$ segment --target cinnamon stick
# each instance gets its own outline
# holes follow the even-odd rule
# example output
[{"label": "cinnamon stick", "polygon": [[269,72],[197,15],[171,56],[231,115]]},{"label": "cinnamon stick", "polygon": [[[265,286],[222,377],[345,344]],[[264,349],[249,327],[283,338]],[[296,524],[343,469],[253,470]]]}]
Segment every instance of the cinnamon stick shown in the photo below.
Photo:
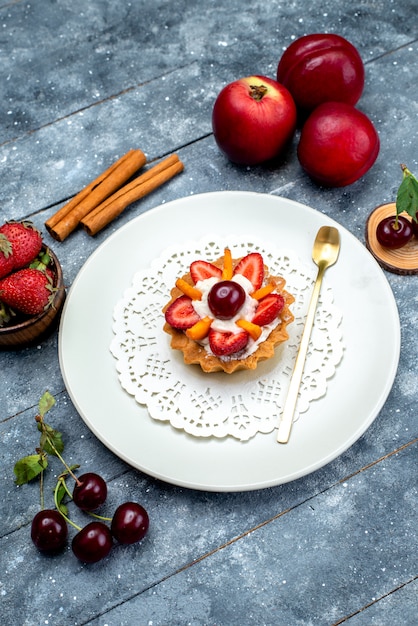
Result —
[{"label": "cinnamon stick", "polygon": [[137,171],[146,163],[146,158],[144,154],[141,150],[130,150],[113,164],[105,171],[76,195],[72,200],[65,205],[45,222],[45,226],[52,237],[59,241],[63,241],[78,225],[82,218],[101,203],[118,189]]},{"label": "cinnamon stick", "polygon": [[123,187],[90,212],[81,220],[81,224],[89,235],[94,235],[107,225],[121,213],[129,205],[137,201],[153,191],[182,171],[185,167],[177,155],[171,155]]}]

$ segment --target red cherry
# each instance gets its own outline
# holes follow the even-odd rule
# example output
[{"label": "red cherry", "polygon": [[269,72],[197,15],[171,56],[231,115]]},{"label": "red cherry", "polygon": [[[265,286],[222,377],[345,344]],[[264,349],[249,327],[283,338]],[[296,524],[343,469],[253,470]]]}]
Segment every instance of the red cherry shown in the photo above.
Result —
[{"label": "red cherry", "polygon": [[413,233],[413,229],[410,221],[406,218],[402,216],[389,216],[380,221],[376,229],[376,236],[379,243],[383,246],[392,249],[397,249],[402,247],[407,244],[412,237]]},{"label": "red cherry", "polygon": [[217,319],[226,320],[233,318],[239,310],[245,301],[245,292],[241,285],[234,281],[226,280],[217,283],[212,287],[208,295],[208,305],[211,311]]},{"label": "red cherry", "polygon": [[103,522],[91,522],[79,531],[74,537],[72,541],[72,548],[73,552],[78,559],[85,563],[95,563],[106,557],[109,553],[113,545],[112,536],[109,528]]},{"label": "red cherry", "polygon": [[31,527],[31,538],[36,547],[43,552],[55,552],[61,549],[65,546],[67,540],[68,532],[67,524],[63,516],[56,509],[45,509],[37,513],[33,519]]},{"label": "red cherry", "polygon": [[127,502],[120,505],[116,510],[111,523],[111,531],[113,535],[120,543],[127,544],[131,544],[139,541],[146,535],[149,525],[149,517],[147,511],[140,504],[133,502]]},{"label": "red cherry", "polygon": [[106,501],[107,494],[107,485],[103,478],[97,474],[90,472],[79,477],[78,482],[75,486],[73,492],[73,499],[75,504],[81,509],[85,511],[93,511]]}]

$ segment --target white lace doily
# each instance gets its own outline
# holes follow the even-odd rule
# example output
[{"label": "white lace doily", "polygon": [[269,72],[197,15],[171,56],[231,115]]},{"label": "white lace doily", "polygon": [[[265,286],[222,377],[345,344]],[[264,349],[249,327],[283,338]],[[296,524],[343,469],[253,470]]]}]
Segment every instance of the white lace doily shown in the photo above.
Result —
[{"label": "white lace doily", "polygon": [[[181,248],[169,248],[145,270],[137,271],[132,283],[114,309],[114,336],[110,348],[115,360],[121,386],[141,405],[145,405],[152,419],[169,422],[174,427],[197,437],[221,437],[231,436],[244,442],[258,433],[270,433],[277,427],[291,375],[317,270],[316,266],[304,264],[292,251],[279,251],[250,237],[238,241],[231,237],[225,242],[207,236],[201,241],[184,243]],[[274,357],[259,363],[255,370],[238,371],[232,374],[202,372],[199,366],[184,364],[182,352],[170,348],[170,336],[163,331],[164,317],[161,311],[170,298],[170,292],[177,278],[188,272],[190,263],[197,259],[213,261],[223,256],[225,246],[229,247],[235,259],[254,251],[260,252],[272,275],[283,276],[286,281],[286,288],[295,298],[295,302],[290,306],[296,320],[288,326],[289,340],[277,348]],[[323,286],[321,293],[298,401],[295,419],[308,410],[310,403],[326,393],[327,385],[343,355],[343,346],[341,328],[342,315],[334,305],[331,289]]]}]

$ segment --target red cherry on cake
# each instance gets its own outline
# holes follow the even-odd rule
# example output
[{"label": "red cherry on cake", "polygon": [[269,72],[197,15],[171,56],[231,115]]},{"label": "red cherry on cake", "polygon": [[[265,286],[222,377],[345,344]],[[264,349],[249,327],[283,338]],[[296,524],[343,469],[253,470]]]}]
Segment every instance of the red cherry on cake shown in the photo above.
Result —
[{"label": "red cherry on cake", "polygon": [[238,312],[244,303],[246,296],[244,289],[236,281],[225,280],[217,283],[212,287],[208,295],[208,306],[215,317],[221,320],[225,320],[232,319]]}]

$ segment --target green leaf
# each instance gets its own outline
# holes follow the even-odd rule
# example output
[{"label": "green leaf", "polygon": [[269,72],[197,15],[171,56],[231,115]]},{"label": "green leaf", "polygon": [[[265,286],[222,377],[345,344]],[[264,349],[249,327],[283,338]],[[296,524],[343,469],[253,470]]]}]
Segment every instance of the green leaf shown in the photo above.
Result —
[{"label": "green leaf", "polygon": [[46,391],[42,396],[39,401],[38,407],[39,409],[39,414],[43,417],[54,405],[56,401],[49,391]]},{"label": "green leaf", "polygon": [[40,447],[48,454],[57,456],[57,453],[61,455],[64,449],[64,444],[62,438],[62,433],[56,430],[44,422],[38,422],[38,428],[41,432],[40,443]]},{"label": "green leaf", "polygon": [[396,210],[398,215],[403,212],[405,212],[417,221],[418,205],[418,181],[412,173],[405,166],[401,166],[403,170],[403,179],[399,187],[396,200]]},{"label": "green leaf", "polygon": [[24,457],[17,461],[14,467],[14,472],[16,477],[15,481],[17,485],[25,484],[35,478],[47,467],[48,463],[46,456],[41,454],[37,454],[35,455],[31,455]]},{"label": "green leaf", "polygon": [[68,516],[69,510],[68,512],[68,507],[63,503],[61,502],[58,508],[59,512],[61,512],[64,516]]},{"label": "green leaf", "polygon": [[58,478],[58,480],[54,490],[54,497],[56,506],[58,510],[66,516],[68,515],[68,508],[63,501],[66,495],[67,496],[72,499],[71,493],[66,483],[66,479],[69,475],[71,470],[72,472],[80,467],[78,464],[75,464],[71,466],[70,465],[67,471],[63,472]]},{"label": "green leaf", "polygon": [[80,466],[79,464],[73,464],[69,466],[68,470],[65,471],[59,476],[65,478],[70,474],[70,469],[72,473],[73,472],[81,467]]},{"label": "green leaf", "polygon": [[[64,444],[62,438],[62,433],[58,431],[54,431],[53,433],[49,434],[49,440],[47,439],[45,443],[44,450],[49,454],[57,456],[63,452],[64,448]],[[52,446],[50,443],[51,440]]]}]

